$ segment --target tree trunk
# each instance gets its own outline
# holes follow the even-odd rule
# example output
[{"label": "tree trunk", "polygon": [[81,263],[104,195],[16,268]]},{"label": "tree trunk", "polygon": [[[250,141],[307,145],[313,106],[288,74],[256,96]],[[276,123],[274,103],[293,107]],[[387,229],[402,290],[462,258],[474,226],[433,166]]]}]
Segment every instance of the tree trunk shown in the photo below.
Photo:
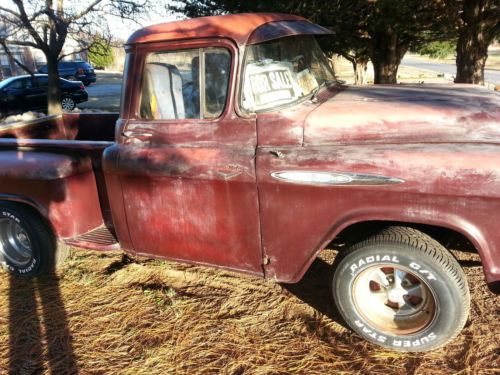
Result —
[{"label": "tree trunk", "polygon": [[374,84],[397,84],[397,76],[399,64],[392,59],[382,59],[378,60],[378,59],[373,61],[374,71]]},{"label": "tree trunk", "polygon": [[62,113],[61,100],[61,96],[59,80],[58,65],[58,59],[57,55],[51,54],[46,54],[48,75],[48,85],[47,94],[48,114],[51,115],[56,115]]},{"label": "tree trunk", "polygon": [[459,37],[457,45],[457,56],[456,60],[457,70],[455,81],[457,83],[484,84],[484,69],[486,60],[488,56],[488,47],[491,41],[485,34],[482,25],[483,25],[481,4],[474,0],[464,1],[462,17],[464,21],[459,30]]},{"label": "tree trunk", "polygon": [[340,68],[339,69],[340,61],[340,55],[336,54],[334,54],[329,57],[329,59],[330,65],[336,77],[339,74]]},{"label": "tree trunk", "polygon": [[355,85],[363,85],[365,82],[366,73],[367,69],[368,61],[363,59],[354,59],[352,62],[353,67],[355,76]]},{"label": "tree trunk", "polygon": [[401,43],[396,32],[392,30],[387,30],[387,31],[376,33],[372,36],[373,46],[370,57],[374,68],[374,84],[396,84],[399,65],[408,48],[407,43]]}]

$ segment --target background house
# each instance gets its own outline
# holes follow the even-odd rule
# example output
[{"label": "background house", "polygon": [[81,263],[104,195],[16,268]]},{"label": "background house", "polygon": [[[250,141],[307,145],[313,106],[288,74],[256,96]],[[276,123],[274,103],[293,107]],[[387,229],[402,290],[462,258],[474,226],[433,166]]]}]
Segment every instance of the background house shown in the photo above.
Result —
[{"label": "background house", "polygon": [[[46,65],[46,60],[44,54],[39,50],[31,47],[11,46],[10,49],[14,57],[17,59],[33,72],[36,72],[41,66]],[[13,76],[27,74],[27,72],[15,63],[15,62],[4,50],[0,48],[0,80]],[[62,59],[65,61],[88,61],[88,55],[87,51],[79,51],[80,48],[77,42],[68,38],[62,52],[64,54],[70,54]]]}]

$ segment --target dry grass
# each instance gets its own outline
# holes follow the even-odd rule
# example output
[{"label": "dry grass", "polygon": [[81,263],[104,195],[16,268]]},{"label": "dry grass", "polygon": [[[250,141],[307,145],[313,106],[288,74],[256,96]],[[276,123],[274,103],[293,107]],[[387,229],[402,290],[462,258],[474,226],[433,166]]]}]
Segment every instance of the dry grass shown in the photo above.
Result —
[{"label": "dry grass", "polygon": [[486,289],[478,259],[468,256],[461,260],[469,278],[473,298],[471,316],[463,333],[450,345],[434,353],[422,354],[398,354],[382,350],[363,341],[344,327],[333,309],[326,283],[332,251],[326,251],[299,285],[282,286],[266,281],[211,269],[179,265],[166,262],[139,260],[130,261],[119,253],[100,253],[79,251],[67,263],[59,277],[45,277],[35,281],[10,278],[4,271],[0,275],[0,374],[76,373],[87,374],[398,374],[498,374],[500,370],[500,344],[499,299]]}]

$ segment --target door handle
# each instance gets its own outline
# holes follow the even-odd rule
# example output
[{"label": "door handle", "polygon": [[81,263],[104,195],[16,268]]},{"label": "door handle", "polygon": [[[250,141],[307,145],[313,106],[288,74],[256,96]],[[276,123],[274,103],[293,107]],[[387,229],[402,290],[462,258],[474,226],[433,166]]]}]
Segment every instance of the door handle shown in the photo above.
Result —
[{"label": "door handle", "polygon": [[148,132],[144,132],[128,131],[124,131],[126,132],[122,132],[122,136],[129,138],[142,137],[149,138],[153,136],[153,134]]}]

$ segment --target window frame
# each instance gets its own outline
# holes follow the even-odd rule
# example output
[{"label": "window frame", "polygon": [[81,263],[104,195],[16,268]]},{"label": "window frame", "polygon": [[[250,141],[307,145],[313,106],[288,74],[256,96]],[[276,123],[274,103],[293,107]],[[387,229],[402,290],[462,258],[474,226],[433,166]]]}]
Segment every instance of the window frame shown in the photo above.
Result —
[{"label": "window frame", "polygon": [[[156,43],[138,48],[135,58],[136,67],[135,71],[140,73],[134,83],[136,95],[134,96],[131,114],[131,120],[152,123],[158,122],[165,123],[212,123],[217,122],[225,118],[232,107],[234,98],[235,84],[235,75],[237,59],[237,48],[230,40],[221,38],[210,39],[191,41],[163,42]],[[207,118],[201,116],[205,111],[205,53],[199,53],[204,57],[200,59],[200,71],[199,76],[200,82],[200,118],[164,119],[150,119],[142,118],[140,114],[140,107],[142,99],[142,90],[144,83],[144,73],[148,56],[155,53],[172,53],[193,50],[204,51],[208,49],[218,49],[216,48],[224,49],[229,53],[230,61],[230,68],[225,105],[219,117]]]}]

